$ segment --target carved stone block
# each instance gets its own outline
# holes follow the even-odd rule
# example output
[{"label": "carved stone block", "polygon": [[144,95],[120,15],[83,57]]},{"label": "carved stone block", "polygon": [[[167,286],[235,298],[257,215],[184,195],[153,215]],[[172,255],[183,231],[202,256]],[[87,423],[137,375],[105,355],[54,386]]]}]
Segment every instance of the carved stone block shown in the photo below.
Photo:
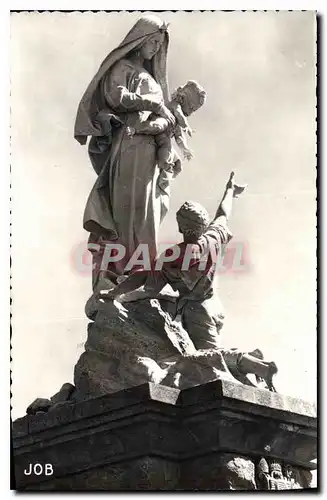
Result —
[{"label": "carved stone block", "polygon": [[[151,383],[76,403],[69,403],[43,414],[27,415],[13,423],[13,443],[16,484],[18,490],[196,490],[201,491],[310,488],[311,471],[316,465],[311,461],[316,458],[316,409],[305,402],[260,389],[243,386],[230,381],[220,380],[182,390]],[[28,470],[31,463],[52,464],[53,475],[26,475],[23,470]]]}]

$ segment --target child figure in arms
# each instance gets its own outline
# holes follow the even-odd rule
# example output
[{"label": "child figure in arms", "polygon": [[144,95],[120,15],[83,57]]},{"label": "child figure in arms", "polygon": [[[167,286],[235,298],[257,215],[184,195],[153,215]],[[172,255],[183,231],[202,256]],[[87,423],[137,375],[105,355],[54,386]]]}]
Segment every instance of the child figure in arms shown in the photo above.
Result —
[{"label": "child figure in arms", "polygon": [[158,148],[157,152],[158,158],[158,164],[160,171],[158,182],[158,186],[164,190],[166,189],[170,181],[180,173],[181,169],[181,162],[177,154],[172,147],[172,138],[175,138],[177,144],[182,154],[184,159],[190,160],[193,156],[192,152],[189,148],[186,139],[186,134],[192,137],[192,131],[188,123],[187,118],[204,104],[206,96],[206,92],[197,82],[190,80],[184,86],[180,87],[173,93],[171,101],[167,106],[175,117],[176,123],[174,127],[170,127],[166,119],[153,114],[149,116],[148,120],[138,125],[134,128],[130,127],[127,131],[129,135],[140,134],[154,135]]}]

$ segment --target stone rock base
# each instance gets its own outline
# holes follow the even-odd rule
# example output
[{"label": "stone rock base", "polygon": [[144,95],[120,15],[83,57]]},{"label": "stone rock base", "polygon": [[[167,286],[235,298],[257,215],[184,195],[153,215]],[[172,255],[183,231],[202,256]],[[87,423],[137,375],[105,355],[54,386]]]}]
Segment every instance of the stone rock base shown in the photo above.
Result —
[{"label": "stone rock base", "polygon": [[74,368],[74,384],[76,389],[71,397],[76,403],[91,397],[93,398],[119,391],[146,383],[160,384],[183,390],[187,388],[216,380],[226,380],[253,385],[244,374],[238,374],[236,349],[225,349],[221,348],[197,350],[185,329],[162,308],[162,302],[152,299],[129,303],[123,305],[116,302],[100,305],[96,315],[96,321],[89,323],[87,340],[85,344],[85,350],[81,355]]},{"label": "stone rock base", "polygon": [[312,460],[316,458],[316,408],[300,400],[227,381],[219,380],[204,385],[182,390],[150,383],[115,393],[77,403],[70,402],[47,413],[26,416],[13,422],[13,442],[16,490],[108,490],[153,490],[198,490],[202,491],[310,488],[311,470],[316,467]]}]

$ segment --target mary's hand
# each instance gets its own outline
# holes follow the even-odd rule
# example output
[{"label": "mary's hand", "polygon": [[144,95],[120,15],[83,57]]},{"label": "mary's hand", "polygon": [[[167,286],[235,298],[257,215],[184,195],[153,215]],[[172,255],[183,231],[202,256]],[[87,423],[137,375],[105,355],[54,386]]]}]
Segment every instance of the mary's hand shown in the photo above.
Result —
[{"label": "mary's hand", "polygon": [[170,110],[164,105],[163,105],[158,112],[159,116],[163,117],[164,118],[168,121],[169,126],[174,126],[176,122],[176,120],[174,116]]}]

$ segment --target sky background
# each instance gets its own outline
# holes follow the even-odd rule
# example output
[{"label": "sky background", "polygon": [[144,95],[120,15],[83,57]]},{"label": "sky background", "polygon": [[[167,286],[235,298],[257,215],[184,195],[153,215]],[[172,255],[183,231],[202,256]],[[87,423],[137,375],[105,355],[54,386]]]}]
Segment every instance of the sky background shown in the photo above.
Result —
[{"label": "sky background", "polygon": [[[279,392],[316,402],[316,245],[315,70],[315,17],[313,12],[260,12],[160,13],[161,18],[170,22],[169,77],[171,90],[191,79],[196,79],[208,92],[207,102],[189,121],[196,132],[189,142],[195,155],[172,186],[171,209],[161,228],[160,241],[175,243],[179,238],[174,213],[187,198],[203,203],[213,217],[230,171],[235,170],[237,180],[248,183],[247,191],[236,202],[230,225],[235,241],[246,245],[249,265],[241,272],[220,275],[220,297],[225,307],[226,321],[222,334],[222,344],[246,350],[260,347],[267,358],[275,360],[279,368],[275,383]],[[74,119],[80,98],[107,53],[118,45],[140,14],[136,13],[21,13],[11,15],[11,127],[12,209],[12,328],[12,393],[13,419],[23,415],[27,406],[37,397],[51,397],[64,382],[73,381],[73,367],[82,351],[86,336],[87,319],[84,314],[84,305],[91,293],[91,276],[78,273],[72,259],[75,250],[86,244],[87,234],[82,228],[83,210],[96,176],[89,162],[86,148],[79,145],[73,138]]]}]

